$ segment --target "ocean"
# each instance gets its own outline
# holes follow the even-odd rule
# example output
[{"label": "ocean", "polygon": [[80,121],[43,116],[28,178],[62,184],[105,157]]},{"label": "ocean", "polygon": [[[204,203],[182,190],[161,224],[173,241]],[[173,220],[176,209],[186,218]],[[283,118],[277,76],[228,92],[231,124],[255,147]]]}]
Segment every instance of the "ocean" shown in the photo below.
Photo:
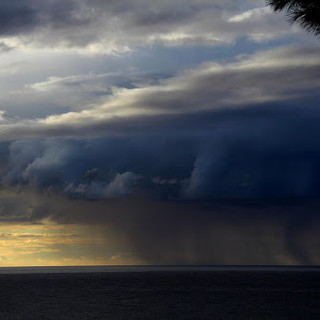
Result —
[{"label": "ocean", "polygon": [[89,267],[39,267],[17,268],[0,268],[0,319],[129,319],[212,319],[216,320],[241,319],[245,320],[282,319],[320,319],[320,268],[316,267],[238,266],[99,266]]}]

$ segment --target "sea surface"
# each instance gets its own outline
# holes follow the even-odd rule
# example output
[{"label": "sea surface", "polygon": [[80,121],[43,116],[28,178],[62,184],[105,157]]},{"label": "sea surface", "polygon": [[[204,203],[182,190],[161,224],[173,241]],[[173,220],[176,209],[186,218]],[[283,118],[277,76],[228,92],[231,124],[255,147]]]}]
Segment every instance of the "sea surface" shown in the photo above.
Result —
[{"label": "sea surface", "polygon": [[228,266],[218,265],[148,265],[132,266],[123,265],[119,266],[68,266],[22,267],[0,267],[0,274],[20,274],[43,273],[89,273],[112,272],[168,272],[201,271],[277,271],[281,272],[286,271],[297,271],[304,272],[309,271],[320,272],[320,267],[316,266],[264,266],[260,265],[254,266],[232,265]]},{"label": "sea surface", "polygon": [[212,319],[216,320],[241,319],[245,320],[284,319],[311,319],[320,320],[320,268],[316,267],[207,266],[96,266],[94,267],[40,267],[18,268],[0,268],[0,319],[80,319],[161,319],[165,320],[178,319]]}]

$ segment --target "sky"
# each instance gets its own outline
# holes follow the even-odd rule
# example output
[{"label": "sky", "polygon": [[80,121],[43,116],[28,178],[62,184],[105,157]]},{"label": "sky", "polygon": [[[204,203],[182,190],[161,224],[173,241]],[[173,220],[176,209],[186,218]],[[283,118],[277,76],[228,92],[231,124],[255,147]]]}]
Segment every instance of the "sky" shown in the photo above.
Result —
[{"label": "sky", "polygon": [[296,25],[290,25],[284,13],[275,13],[261,0],[116,0],[2,0],[0,8],[0,266],[187,264],[314,265],[320,264],[320,143],[320,76],[320,40]]}]

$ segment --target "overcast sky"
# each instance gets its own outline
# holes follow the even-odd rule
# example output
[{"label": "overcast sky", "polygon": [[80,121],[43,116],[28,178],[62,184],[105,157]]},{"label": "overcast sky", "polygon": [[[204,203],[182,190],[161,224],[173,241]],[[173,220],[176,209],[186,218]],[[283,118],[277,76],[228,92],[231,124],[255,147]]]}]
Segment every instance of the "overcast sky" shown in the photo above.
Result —
[{"label": "overcast sky", "polygon": [[272,12],[262,0],[163,0],[159,1],[139,0],[2,0],[0,6],[0,249],[0,265],[151,264],[319,264],[320,224],[318,213],[320,190],[320,89],[320,42],[316,37],[288,23],[285,14]]}]

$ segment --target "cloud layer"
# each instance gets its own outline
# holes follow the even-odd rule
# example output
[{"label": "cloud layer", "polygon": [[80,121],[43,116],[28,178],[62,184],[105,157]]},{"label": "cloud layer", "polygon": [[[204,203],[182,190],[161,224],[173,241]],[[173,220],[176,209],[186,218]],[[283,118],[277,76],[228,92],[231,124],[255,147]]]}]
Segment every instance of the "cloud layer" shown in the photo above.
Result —
[{"label": "cloud layer", "polygon": [[26,47],[32,45],[38,47],[78,48],[89,53],[106,53],[114,51],[126,51],[133,47],[161,43],[169,46],[202,44],[209,45],[215,45],[225,43],[232,43],[238,37],[245,36],[255,41],[264,41],[290,34],[289,27],[274,15],[269,8],[265,8],[264,2],[259,3],[262,8],[255,8],[249,0],[240,2],[232,0],[224,1],[217,0],[213,1],[203,0],[195,2],[190,0],[176,1],[164,1],[153,3],[145,0],[127,1],[121,1],[121,4],[114,1],[88,0],[75,1],[71,0],[63,1],[57,0],[44,2],[36,0],[26,2],[20,1],[5,1],[1,6],[0,16],[1,16],[0,34],[6,42],[14,46]]},{"label": "cloud layer", "polygon": [[[319,151],[317,144],[319,113],[317,109],[320,63],[318,48],[291,46],[242,56],[230,63],[206,63],[175,77],[159,80],[157,84],[127,88],[112,88],[107,96],[79,111],[72,111],[35,120],[18,120],[8,117],[3,112],[0,129],[3,142],[2,181],[7,186],[26,185],[42,189],[53,189],[69,196],[83,198],[99,198],[126,197],[136,190],[144,189],[156,197],[172,198],[231,197],[319,197],[318,164]],[[54,95],[65,90],[83,91],[84,96],[90,95],[101,79],[108,79],[108,75],[92,75],[62,78],[51,78],[47,81],[31,85],[31,90],[45,92]]]},{"label": "cloud layer", "polygon": [[[106,87],[106,98],[100,98],[94,103],[87,106],[84,110],[68,112],[60,115],[53,115],[43,119],[18,121],[8,118],[3,120],[0,129],[2,140],[18,139],[22,137],[46,137],[54,136],[75,137],[102,136],[106,134],[112,134],[123,135],[148,131],[156,127],[168,129],[164,123],[171,119],[207,112],[240,108],[246,108],[251,105],[285,102],[292,104],[294,100],[298,101],[307,98],[310,104],[314,105],[317,98],[319,83],[318,75],[320,67],[319,50],[315,48],[291,47],[284,47],[276,50],[262,52],[247,56],[240,57],[238,61],[229,63],[208,63],[186,72],[181,75],[161,81],[155,85],[130,88],[113,88],[111,93]],[[57,85],[60,93],[66,88],[70,87],[70,78],[64,81],[52,79],[46,82],[32,84],[31,89],[38,91],[44,90],[49,94],[55,94]],[[87,91],[89,96],[96,85],[94,81],[90,84],[86,83],[88,79],[103,78],[103,75],[91,75],[86,78],[80,77],[73,78],[70,94],[75,90],[81,91],[84,86],[88,87]]]},{"label": "cloud layer", "polygon": [[[318,164],[320,153],[317,138],[320,134],[318,124],[320,114],[316,108],[307,106],[283,109],[275,104],[244,110],[231,110],[224,112],[205,113],[196,117],[176,117],[165,134],[152,131],[132,136],[107,137],[96,139],[71,139],[54,138],[25,140],[3,143],[2,176],[2,183],[9,186],[26,185],[44,190],[56,190],[72,197],[81,198],[114,198],[127,196],[136,190],[143,190],[153,197],[167,199],[176,199],[209,197],[266,198],[297,197],[316,197],[320,195],[319,168]],[[198,126],[189,127],[188,133],[188,124],[197,121]]]}]

